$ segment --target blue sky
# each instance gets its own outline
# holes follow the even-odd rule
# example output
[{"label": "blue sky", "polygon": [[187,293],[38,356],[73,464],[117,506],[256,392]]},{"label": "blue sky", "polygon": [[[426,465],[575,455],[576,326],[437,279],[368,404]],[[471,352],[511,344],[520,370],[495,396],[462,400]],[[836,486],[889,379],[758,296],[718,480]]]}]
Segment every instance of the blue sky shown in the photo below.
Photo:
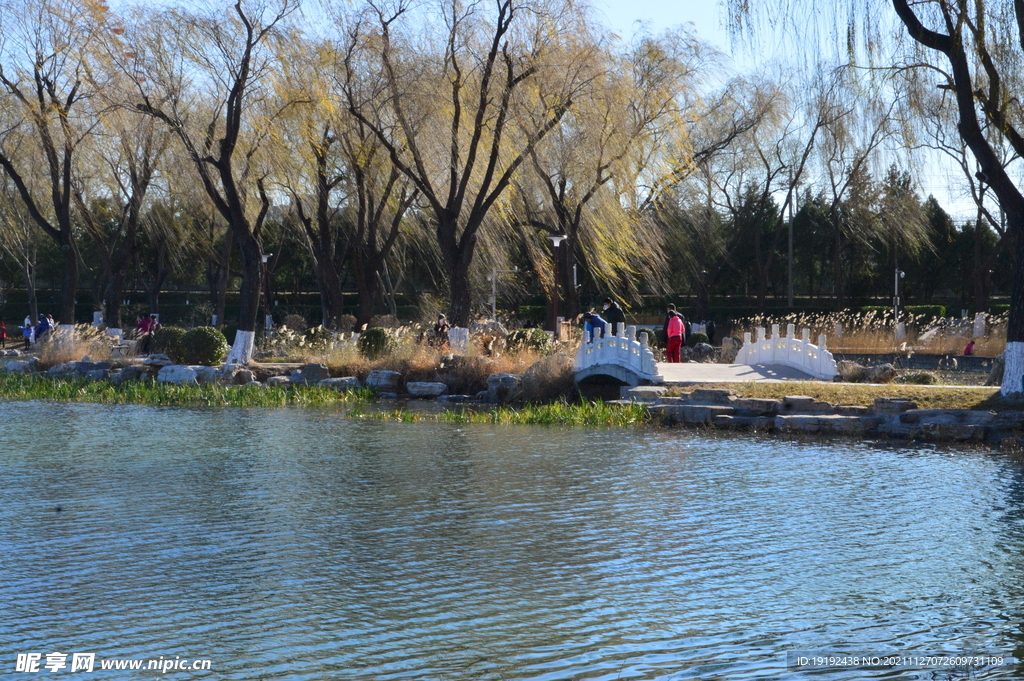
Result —
[{"label": "blue sky", "polygon": [[727,31],[720,27],[721,8],[715,0],[694,1],[644,0],[593,0],[594,7],[603,14],[607,24],[618,32],[629,34],[634,22],[639,21],[649,22],[652,29],[656,31],[672,26],[688,23],[692,23],[698,34],[704,40],[714,44],[724,51],[728,51],[729,44]]}]

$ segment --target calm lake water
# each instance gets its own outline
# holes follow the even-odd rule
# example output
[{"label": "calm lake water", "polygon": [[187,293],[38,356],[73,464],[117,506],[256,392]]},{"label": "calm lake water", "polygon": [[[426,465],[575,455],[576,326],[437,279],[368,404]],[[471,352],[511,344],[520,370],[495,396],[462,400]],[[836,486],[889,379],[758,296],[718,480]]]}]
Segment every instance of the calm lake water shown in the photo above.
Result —
[{"label": "calm lake water", "polygon": [[[902,656],[979,655],[1024,658],[1024,466],[998,453],[836,441],[825,443],[734,437],[706,438],[696,431],[651,432],[358,422],[316,410],[215,410],[0,403],[0,677],[15,679],[197,678],[236,679],[1021,679],[1024,666],[1017,663],[967,672],[914,667],[799,670],[787,664],[787,652]],[[16,673],[17,654],[96,653],[96,672]],[[211,672],[99,671],[101,659],[211,659]]]}]

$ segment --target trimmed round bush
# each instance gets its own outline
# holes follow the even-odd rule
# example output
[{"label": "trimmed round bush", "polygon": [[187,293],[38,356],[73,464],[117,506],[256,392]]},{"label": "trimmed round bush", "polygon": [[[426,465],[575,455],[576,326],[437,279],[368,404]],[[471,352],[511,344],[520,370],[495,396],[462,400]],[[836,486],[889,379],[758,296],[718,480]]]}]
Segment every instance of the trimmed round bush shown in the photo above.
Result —
[{"label": "trimmed round bush", "polygon": [[525,350],[543,354],[550,354],[553,348],[550,337],[543,329],[537,328],[529,328],[511,331],[506,338],[506,351],[513,353]]},{"label": "trimmed round bush", "polygon": [[687,337],[686,342],[687,346],[692,347],[699,343],[710,344],[708,337],[705,333],[700,332],[696,332],[691,334]]},{"label": "trimmed round bush", "polygon": [[159,354],[164,354],[171,358],[174,362],[179,364],[186,361],[185,345],[183,343],[183,339],[187,333],[185,329],[173,326],[159,327],[153,335],[152,342],[152,352]]},{"label": "trimmed round bush", "polygon": [[358,342],[360,353],[370,359],[376,359],[390,353],[394,346],[394,340],[388,330],[381,327],[372,327],[367,329],[361,334]]},{"label": "trimmed round bush", "polygon": [[181,343],[185,350],[185,361],[191,365],[201,365],[212,366],[221,363],[228,353],[228,345],[224,334],[217,329],[207,326],[192,328],[183,336]]}]

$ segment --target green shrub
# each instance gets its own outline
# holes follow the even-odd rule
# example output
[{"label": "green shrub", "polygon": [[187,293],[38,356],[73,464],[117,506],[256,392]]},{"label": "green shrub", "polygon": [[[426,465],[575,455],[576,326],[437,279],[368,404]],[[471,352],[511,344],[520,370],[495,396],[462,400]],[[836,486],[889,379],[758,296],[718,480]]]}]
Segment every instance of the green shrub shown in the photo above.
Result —
[{"label": "green shrub", "polygon": [[511,353],[527,350],[543,354],[549,354],[552,350],[552,345],[550,337],[543,329],[535,328],[530,328],[526,329],[521,329],[510,332],[506,338],[506,350]]},{"label": "green shrub", "polygon": [[699,343],[709,343],[708,337],[705,333],[701,332],[695,332],[690,334],[686,341],[687,346],[692,347]]},{"label": "green shrub", "polygon": [[358,342],[360,353],[370,359],[376,359],[390,353],[394,347],[394,340],[391,334],[388,330],[381,327],[372,327],[367,329],[361,334]]},{"label": "green shrub", "polygon": [[907,305],[904,309],[907,313],[916,316],[923,316],[922,322],[928,322],[938,318],[942,318],[946,316],[946,307],[942,305]]},{"label": "green shrub", "polygon": [[165,354],[175,362],[180,364],[186,361],[185,345],[182,342],[187,333],[185,329],[173,326],[159,327],[153,335],[152,342],[152,353]]},{"label": "green shrub", "polygon": [[648,344],[651,349],[663,348],[665,344],[663,330],[660,328],[637,328],[636,335],[637,340],[641,340],[641,334],[646,332],[648,337]]},{"label": "green shrub", "polygon": [[192,328],[183,336],[181,343],[185,349],[185,360],[188,364],[213,366],[222,362],[228,351],[228,345],[224,334],[215,328],[207,326]]}]

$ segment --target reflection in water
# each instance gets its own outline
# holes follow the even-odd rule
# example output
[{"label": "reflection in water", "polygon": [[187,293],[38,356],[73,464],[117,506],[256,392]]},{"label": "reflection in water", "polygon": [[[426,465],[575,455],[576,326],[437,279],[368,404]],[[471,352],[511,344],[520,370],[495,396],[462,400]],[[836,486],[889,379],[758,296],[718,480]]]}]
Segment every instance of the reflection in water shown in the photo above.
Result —
[{"label": "reflection in water", "polygon": [[[797,443],[751,438],[708,438],[691,431],[665,433],[365,422],[315,410],[196,410],[80,405],[0,404],[0,646],[6,679],[18,652],[96,652],[99,658],[176,656],[213,659],[215,679],[543,679],[968,678],[934,670],[849,669],[815,673],[786,670],[786,650],[917,655],[1023,653],[1020,623],[1024,610],[1024,465],[992,453],[847,443]],[[1024,674],[1022,665],[980,670],[969,678],[1012,679]]]}]

